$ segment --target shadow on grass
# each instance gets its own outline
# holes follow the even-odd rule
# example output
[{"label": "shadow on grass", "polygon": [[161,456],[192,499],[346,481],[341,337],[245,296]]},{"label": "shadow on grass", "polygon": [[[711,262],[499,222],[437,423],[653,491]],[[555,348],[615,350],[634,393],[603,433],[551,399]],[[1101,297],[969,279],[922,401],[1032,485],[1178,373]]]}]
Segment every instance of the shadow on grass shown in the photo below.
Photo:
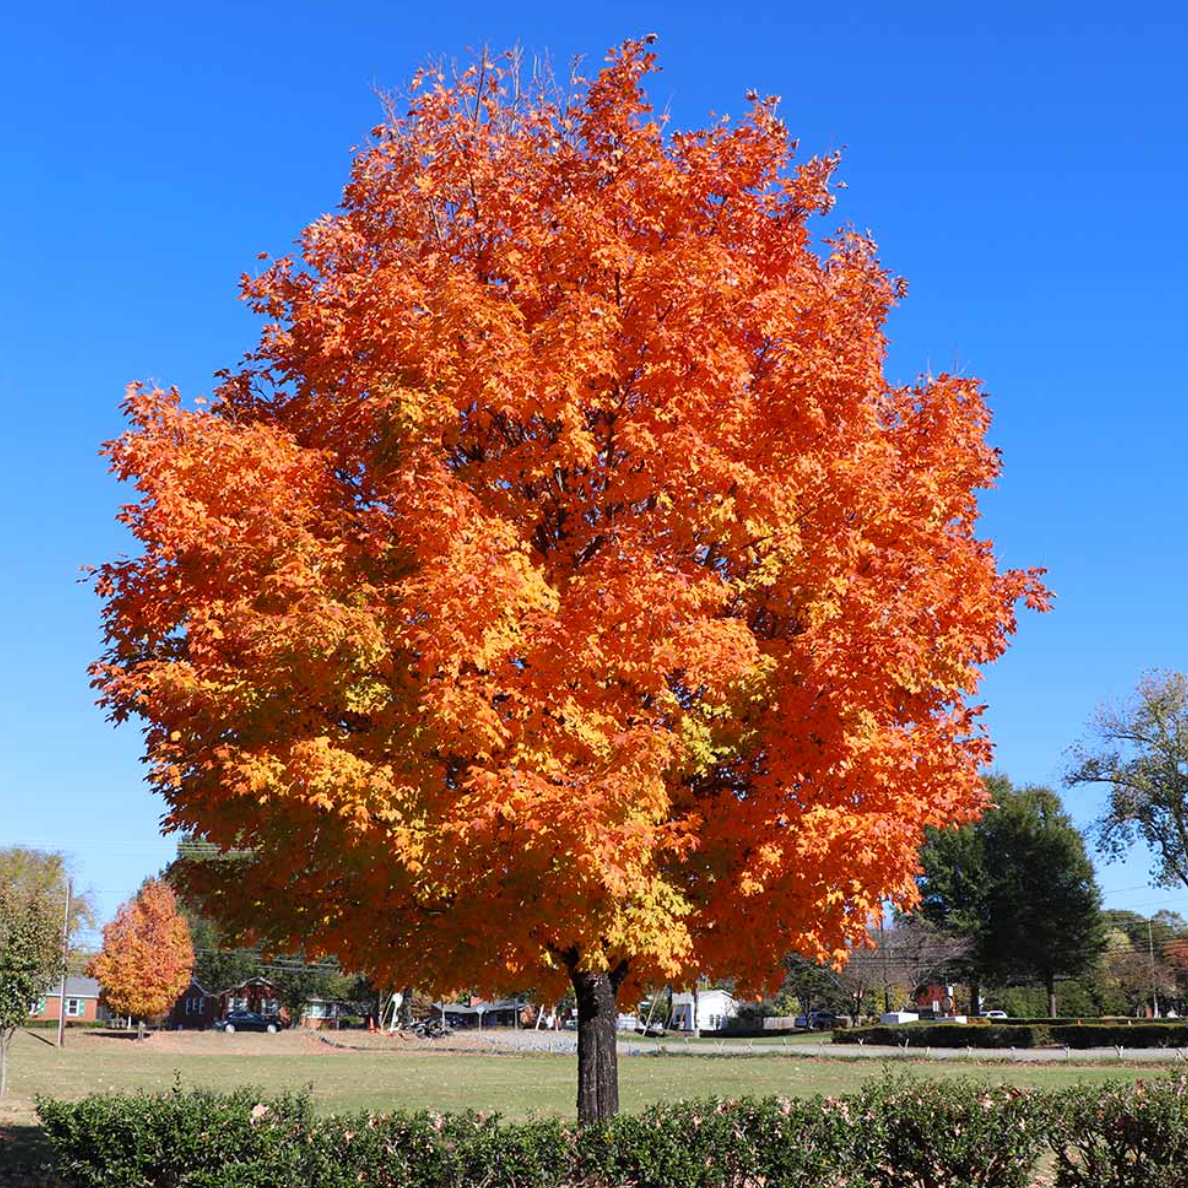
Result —
[{"label": "shadow on grass", "polygon": [[0,1126],[0,1188],[63,1188],[63,1182],[52,1174],[52,1153],[40,1126],[32,1123]]}]

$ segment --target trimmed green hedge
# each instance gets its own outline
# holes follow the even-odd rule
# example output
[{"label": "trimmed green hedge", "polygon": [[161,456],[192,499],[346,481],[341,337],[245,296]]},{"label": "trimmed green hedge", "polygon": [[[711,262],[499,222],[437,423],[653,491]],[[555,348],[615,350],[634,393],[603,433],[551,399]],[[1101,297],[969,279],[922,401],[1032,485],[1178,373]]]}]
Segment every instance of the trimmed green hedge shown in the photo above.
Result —
[{"label": "trimmed green hedge", "polygon": [[[80,1029],[94,1029],[111,1028],[111,1023],[104,1021],[85,1020],[75,1019],[67,1019],[65,1023],[66,1028],[71,1030]],[[23,1029],[34,1030],[57,1030],[59,1022],[55,1019],[47,1019],[43,1020],[30,1020],[20,1025]]]},{"label": "trimmed green hedge", "polygon": [[263,1098],[250,1089],[224,1094],[179,1088],[163,1095],[95,1095],[73,1103],[39,1098],[38,1108],[63,1181],[72,1188],[582,1188],[800,1188],[1025,1188],[1046,1148],[1055,1151],[1061,1188],[1180,1188],[1188,1149],[1188,1078],[1179,1076],[1152,1083],[1080,1089],[1065,1095],[961,1081],[883,1080],[848,1098],[711,1100],[663,1105],[582,1130],[559,1119],[512,1124],[475,1114],[398,1113],[317,1118],[304,1095]]},{"label": "trimmed green hedge", "polygon": [[836,1044],[864,1043],[879,1046],[907,1047],[911,1049],[936,1047],[994,1049],[1056,1047],[1079,1049],[1103,1047],[1148,1048],[1188,1048],[1188,1024],[1140,1022],[1132,1024],[1072,1023],[963,1025],[954,1023],[886,1025],[833,1031],[832,1042]]}]

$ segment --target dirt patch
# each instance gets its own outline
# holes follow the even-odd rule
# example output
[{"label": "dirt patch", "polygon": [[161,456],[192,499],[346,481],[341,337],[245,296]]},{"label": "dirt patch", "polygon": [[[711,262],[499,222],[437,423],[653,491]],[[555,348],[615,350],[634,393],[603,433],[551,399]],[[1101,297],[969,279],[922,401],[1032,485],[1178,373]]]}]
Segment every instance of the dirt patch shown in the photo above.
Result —
[{"label": "dirt patch", "polygon": [[109,1050],[114,1045],[142,1045],[154,1054],[169,1055],[174,1054],[194,1057],[211,1056],[304,1056],[331,1051],[326,1045],[319,1043],[314,1032],[296,1029],[273,1034],[242,1032],[229,1034],[212,1031],[161,1031],[150,1033],[144,1040],[127,1039],[118,1034],[95,1032],[88,1034],[85,1042],[99,1050]]}]

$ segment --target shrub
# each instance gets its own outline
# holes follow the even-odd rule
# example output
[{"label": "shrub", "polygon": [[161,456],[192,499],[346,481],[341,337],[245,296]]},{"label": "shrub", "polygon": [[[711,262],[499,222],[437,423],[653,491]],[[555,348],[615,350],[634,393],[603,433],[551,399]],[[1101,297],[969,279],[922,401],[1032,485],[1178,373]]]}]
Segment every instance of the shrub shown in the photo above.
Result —
[{"label": "shrub", "polygon": [[[66,1019],[65,1024],[66,1028],[72,1030],[109,1028],[111,1023],[104,1021],[73,1019]],[[36,1019],[26,1021],[20,1025],[23,1030],[57,1030],[59,1024],[57,1019]]]},{"label": "shrub", "polygon": [[1178,1074],[1152,1081],[1098,1086],[1083,1086],[1064,1092],[1055,1100],[1048,1138],[1056,1157],[1056,1188],[1183,1188],[1188,1181],[1188,1077]]},{"label": "shrub", "polygon": [[1115,1023],[1080,1022],[1066,1023],[1050,1022],[1040,1023],[917,1024],[886,1025],[834,1031],[832,1039],[835,1044],[864,1042],[874,1045],[901,1047],[918,1050],[928,1047],[998,1049],[1066,1046],[1075,1049],[1121,1047],[1131,1048],[1188,1047],[1188,1024],[1155,1022]]},{"label": "shrub", "polygon": [[75,1188],[572,1188],[738,1188],[744,1184],[784,1188],[1020,1188],[1029,1183],[1045,1142],[1056,1152],[1060,1188],[1183,1188],[1188,1160],[1188,1078],[1180,1077],[1133,1086],[1089,1087],[1055,1095],[963,1081],[885,1080],[847,1098],[713,1100],[662,1105],[583,1130],[558,1119],[506,1125],[495,1116],[422,1112],[314,1118],[305,1095],[264,1098],[250,1088],[227,1094],[177,1088],[166,1095],[96,1095],[70,1104],[43,1098],[37,1104],[64,1183]]},{"label": "shrub", "polygon": [[634,1188],[729,1188],[736,1184],[810,1185],[821,1188],[844,1185],[861,1188],[854,1166],[855,1132],[848,1103],[826,1099],[767,1098],[732,1101],[714,1099],[653,1107],[638,1115],[621,1115],[605,1125],[581,1132],[577,1139],[580,1175],[600,1185],[630,1185]]},{"label": "shrub", "polygon": [[1051,1035],[1047,1028],[1033,1025],[1019,1026],[942,1024],[884,1025],[833,1031],[833,1043],[868,1043],[874,1045],[901,1047],[918,1050],[927,1047],[1026,1048],[1044,1046],[1051,1043]]},{"label": "shrub", "polygon": [[220,1179],[226,1168],[278,1168],[291,1161],[295,1140],[311,1124],[307,1095],[282,1095],[266,1101],[253,1088],[240,1089],[228,1094],[177,1087],[167,1094],[94,1095],[69,1103],[40,1097],[36,1104],[47,1136],[54,1149],[60,1175],[77,1188],[128,1188],[231,1185],[274,1182],[264,1177],[253,1180]]},{"label": "shrub", "polygon": [[1140,1022],[1132,1023],[1082,1023],[1054,1025],[1049,1029],[1055,1043],[1075,1048],[1122,1046],[1131,1048],[1176,1047],[1188,1047],[1188,1025],[1178,1023]]},{"label": "shrub", "polygon": [[1045,1145],[1044,1107],[1037,1091],[963,1081],[947,1083],[907,1079],[886,1081],[865,1088],[856,1100],[859,1162],[876,1188],[1022,1188],[1032,1182],[1033,1172]]}]

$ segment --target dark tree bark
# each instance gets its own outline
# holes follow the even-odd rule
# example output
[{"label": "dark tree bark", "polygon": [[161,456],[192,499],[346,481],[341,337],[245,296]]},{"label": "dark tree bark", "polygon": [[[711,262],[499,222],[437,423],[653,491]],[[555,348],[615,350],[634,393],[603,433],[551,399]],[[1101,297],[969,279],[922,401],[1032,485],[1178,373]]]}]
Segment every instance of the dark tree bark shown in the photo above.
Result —
[{"label": "dark tree bark", "polygon": [[1045,976],[1045,981],[1048,999],[1048,1016],[1055,1019],[1057,1013],[1056,1006],[1055,977],[1052,972],[1048,972]]},{"label": "dark tree bark", "polygon": [[626,971],[625,964],[609,972],[589,972],[571,968],[571,980],[575,991],[578,1019],[578,1086],[577,1105],[579,1125],[584,1126],[613,1118],[619,1109],[616,1029],[617,993]]},{"label": "dark tree bark", "polygon": [[976,978],[971,978],[969,983],[970,993],[970,1006],[971,1014],[976,1015],[982,1014],[982,1008],[980,987],[980,983]]}]

